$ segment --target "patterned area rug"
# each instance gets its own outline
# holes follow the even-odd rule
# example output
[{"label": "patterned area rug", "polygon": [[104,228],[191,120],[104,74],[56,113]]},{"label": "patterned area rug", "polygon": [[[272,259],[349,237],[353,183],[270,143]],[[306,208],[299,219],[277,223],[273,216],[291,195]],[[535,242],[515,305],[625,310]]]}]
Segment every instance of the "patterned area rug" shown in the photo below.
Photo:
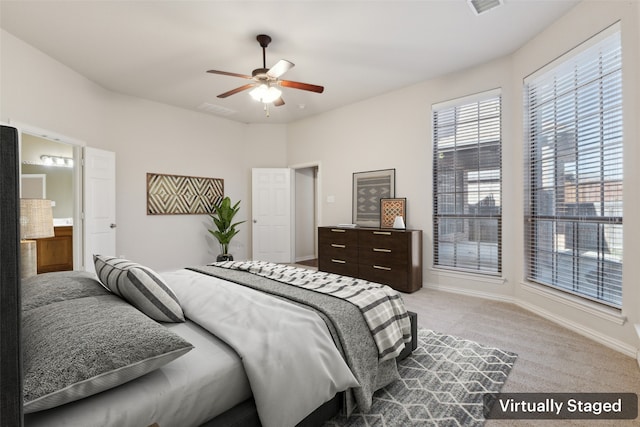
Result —
[{"label": "patterned area rug", "polygon": [[419,343],[412,355],[398,364],[401,379],[374,394],[372,410],[366,414],[357,412],[347,419],[340,415],[325,423],[326,427],[349,427],[372,426],[396,427],[419,426],[439,427],[448,426],[480,426],[484,425],[483,408],[483,394],[488,393],[496,393],[500,391],[517,358],[516,354],[484,346],[472,341],[465,340],[421,328],[418,332]]}]

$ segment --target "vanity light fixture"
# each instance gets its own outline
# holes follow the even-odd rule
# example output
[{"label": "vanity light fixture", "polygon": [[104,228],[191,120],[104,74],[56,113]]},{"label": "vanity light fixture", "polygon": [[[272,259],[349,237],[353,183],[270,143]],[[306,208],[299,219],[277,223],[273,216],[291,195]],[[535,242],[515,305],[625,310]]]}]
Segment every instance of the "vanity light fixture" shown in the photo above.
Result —
[{"label": "vanity light fixture", "polygon": [[55,156],[51,155],[41,155],[40,158],[44,165],[50,166],[65,167],[69,167],[69,168],[73,167],[74,163],[73,159],[68,157]]}]

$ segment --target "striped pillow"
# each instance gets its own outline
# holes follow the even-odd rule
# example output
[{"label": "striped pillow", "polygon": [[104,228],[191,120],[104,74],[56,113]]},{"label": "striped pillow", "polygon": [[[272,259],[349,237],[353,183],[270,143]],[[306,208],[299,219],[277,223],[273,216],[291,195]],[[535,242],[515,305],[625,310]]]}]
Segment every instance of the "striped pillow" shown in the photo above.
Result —
[{"label": "striped pillow", "polygon": [[94,262],[97,275],[104,286],[130,303],[151,318],[161,322],[184,322],[185,318],[181,307],[175,294],[161,277],[152,270],[139,264],[121,258],[99,255],[94,255]]}]

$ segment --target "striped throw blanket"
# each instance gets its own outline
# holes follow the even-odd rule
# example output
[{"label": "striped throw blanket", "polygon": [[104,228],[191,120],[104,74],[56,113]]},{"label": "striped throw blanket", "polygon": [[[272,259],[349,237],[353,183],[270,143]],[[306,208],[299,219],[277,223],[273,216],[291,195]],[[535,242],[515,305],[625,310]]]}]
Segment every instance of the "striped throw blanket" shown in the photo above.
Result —
[{"label": "striped throw blanket", "polygon": [[388,286],[360,279],[285,265],[262,261],[227,261],[210,264],[214,266],[248,272],[281,282],[341,298],[350,302],[359,308],[370,330],[378,349],[379,359],[383,361],[397,357],[404,348],[406,342],[411,340],[410,320],[400,294]]}]

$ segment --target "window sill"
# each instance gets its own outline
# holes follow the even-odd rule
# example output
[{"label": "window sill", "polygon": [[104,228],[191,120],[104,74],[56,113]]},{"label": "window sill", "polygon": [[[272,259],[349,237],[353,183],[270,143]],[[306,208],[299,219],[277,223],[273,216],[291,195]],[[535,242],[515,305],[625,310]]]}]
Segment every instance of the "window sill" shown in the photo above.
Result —
[{"label": "window sill", "polygon": [[603,319],[618,325],[624,325],[628,318],[622,314],[621,310],[606,306],[575,296],[557,290],[533,283],[527,282],[521,282],[522,288],[527,291],[544,297]]},{"label": "window sill", "polygon": [[501,276],[489,273],[471,272],[442,268],[433,267],[429,269],[432,275],[443,277],[448,277],[452,278],[485,283],[496,285],[502,285],[506,283],[506,279]]}]

